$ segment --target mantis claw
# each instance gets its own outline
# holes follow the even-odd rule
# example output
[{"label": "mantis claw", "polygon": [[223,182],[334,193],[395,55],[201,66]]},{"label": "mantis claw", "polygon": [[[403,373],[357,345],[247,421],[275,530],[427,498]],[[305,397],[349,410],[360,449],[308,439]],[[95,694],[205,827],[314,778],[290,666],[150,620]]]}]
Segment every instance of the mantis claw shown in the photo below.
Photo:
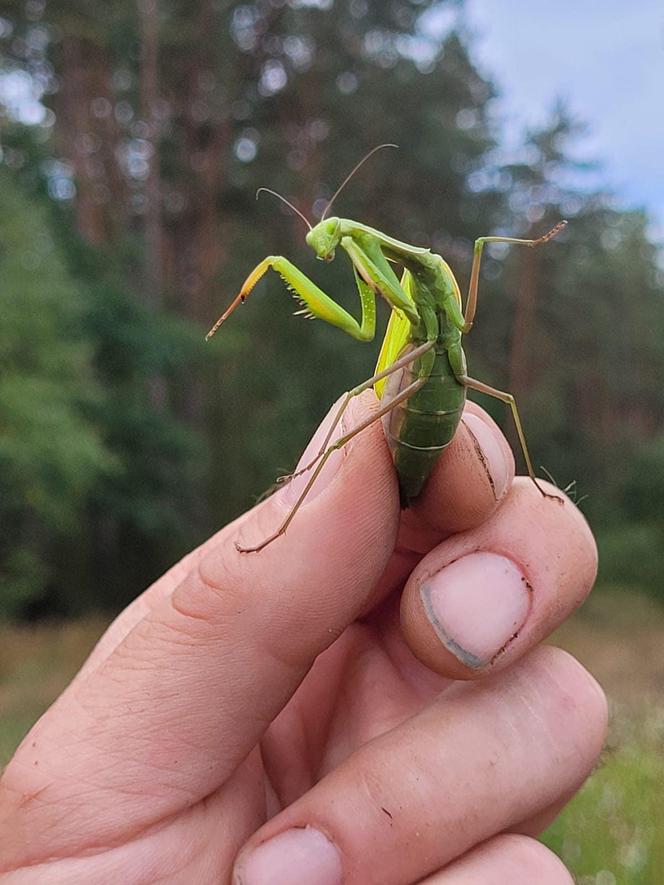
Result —
[{"label": "mantis claw", "polygon": [[267,538],[262,542],[254,546],[243,546],[237,541],[234,542],[235,549],[242,554],[257,552],[261,550],[273,541],[283,533],[284,529],[283,528]]},{"label": "mantis claw", "polygon": [[235,548],[239,553],[244,554],[255,552],[261,549],[265,546],[267,542],[265,542],[256,546],[244,546],[237,541],[235,541],[234,544]]},{"label": "mantis claw", "polygon": [[566,499],[560,495],[548,492],[544,490],[544,489],[533,476],[533,480],[538,490],[544,498],[555,500],[559,505],[564,505]]},{"label": "mantis claw", "polygon": [[295,478],[298,477],[312,469],[325,452],[324,448],[310,463],[299,469],[289,474],[283,475],[276,478],[275,482],[280,485],[285,485]]}]

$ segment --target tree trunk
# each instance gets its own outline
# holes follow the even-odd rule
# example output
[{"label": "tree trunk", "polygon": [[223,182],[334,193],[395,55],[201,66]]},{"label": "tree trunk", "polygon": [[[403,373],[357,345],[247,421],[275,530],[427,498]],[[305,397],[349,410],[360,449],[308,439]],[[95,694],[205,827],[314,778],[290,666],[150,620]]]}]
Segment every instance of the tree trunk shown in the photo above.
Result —
[{"label": "tree trunk", "polygon": [[141,113],[146,126],[146,140],[150,143],[151,151],[148,161],[149,167],[145,185],[144,241],[145,245],[145,260],[144,267],[145,278],[144,299],[150,310],[156,311],[161,307],[163,286],[161,193],[160,154],[160,126],[158,113],[159,89],[158,59],[159,53],[159,21],[157,0],[138,0],[141,41],[140,78],[139,84]]}]

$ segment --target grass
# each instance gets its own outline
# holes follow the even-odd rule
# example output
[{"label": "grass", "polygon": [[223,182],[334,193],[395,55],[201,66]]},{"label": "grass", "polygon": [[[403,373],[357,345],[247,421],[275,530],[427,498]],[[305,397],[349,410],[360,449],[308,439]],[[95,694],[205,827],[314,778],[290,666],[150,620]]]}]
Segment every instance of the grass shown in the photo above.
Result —
[{"label": "grass", "polygon": [[664,609],[648,598],[605,590],[596,592],[587,605],[556,634],[554,641],[571,652],[594,673],[607,692],[610,703],[610,727],[608,741],[599,766],[581,791],[545,835],[544,840],[565,862],[574,873],[579,885],[660,885],[664,880],[664,674]]},{"label": "grass", "polygon": [[64,688],[75,674],[106,626],[104,621],[98,619],[32,627],[0,626],[0,766],[5,764],[24,735]]},{"label": "grass", "polygon": [[[545,836],[545,841],[576,874],[579,885],[660,885],[664,869],[664,836],[662,832],[662,820],[664,816],[664,762],[661,751],[664,728],[661,713],[656,717],[633,721],[639,732],[631,734],[614,749],[606,752],[602,765]],[[614,710],[614,725],[619,713]]]},{"label": "grass", "polygon": [[[664,652],[664,609],[644,597],[602,590],[556,634],[553,641],[575,654],[598,678],[609,695],[611,707],[610,735],[601,763],[589,781],[545,835],[544,841],[562,857],[581,885],[660,885],[664,879]],[[90,620],[55,626],[0,627],[0,765],[5,762],[28,729],[69,681],[105,627],[101,620]]]}]

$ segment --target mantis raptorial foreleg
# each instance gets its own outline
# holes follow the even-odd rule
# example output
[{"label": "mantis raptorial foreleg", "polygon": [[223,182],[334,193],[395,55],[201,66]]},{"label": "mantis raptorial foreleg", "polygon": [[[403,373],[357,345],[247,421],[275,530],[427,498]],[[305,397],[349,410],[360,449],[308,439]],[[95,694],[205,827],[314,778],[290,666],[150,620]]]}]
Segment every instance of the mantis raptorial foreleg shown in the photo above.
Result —
[{"label": "mantis raptorial foreleg", "polygon": [[310,463],[289,475],[278,479],[279,483],[286,484],[296,477],[310,470],[324,454],[328,447],[333,435],[347,408],[352,399],[372,387],[377,383],[409,365],[433,348],[435,341],[428,341],[416,348],[397,360],[385,369],[379,372],[359,385],[347,392],[334,417],[333,421],[317,454]]},{"label": "mantis raptorial foreleg", "polygon": [[235,542],[236,549],[241,553],[256,552],[262,549],[282,535],[286,530],[306,498],[311,488],[320,474],[325,464],[334,451],[340,449],[351,440],[402,402],[417,392],[426,382],[427,378],[418,378],[398,394],[393,400],[381,407],[378,411],[330,445],[320,458],[310,478],[295,503],[278,529],[259,544],[254,546],[245,546]]},{"label": "mantis raptorial foreleg", "polygon": [[361,322],[357,322],[347,311],[331,298],[289,260],[281,256],[268,256],[254,268],[243,284],[238,294],[206,335],[206,340],[212,336],[240,304],[244,302],[257,283],[271,267],[277,272],[298,300],[302,302],[307,313],[341,329],[356,339],[367,342],[374,338],[376,316],[375,295],[372,289],[368,286],[358,284],[362,313]]},{"label": "mantis raptorial foreleg", "polygon": [[419,316],[411,301],[403,291],[399,282],[382,255],[377,244],[374,251],[379,252],[387,270],[377,266],[375,255],[373,260],[349,237],[344,237],[340,243],[352,260],[362,313],[360,324],[340,305],[331,298],[291,262],[283,256],[268,256],[256,266],[246,279],[236,297],[207,333],[206,340],[212,336],[240,304],[244,303],[254,287],[270,268],[275,270],[304,307],[303,313],[313,316],[341,329],[357,340],[372,341],[375,334],[376,313],[375,294],[380,293],[388,302],[392,308],[403,311],[414,324],[419,324]]},{"label": "mantis raptorial foreleg", "polygon": [[464,334],[468,334],[472,328],[477,307],[478,289],[481,260],[484,247],[486,243],[501,243],[523,245],[533,248],[547,242],[567,226],[567,221],[561,221],[545,234],[537,239],[529,239],[495,236],[487,236],[479,238],[475,241],[473,259],[464,319],[464,325],[460,328]]},{"label": "mantis raptorial foreleg", "polygon": [[402,311],[415,326],[419,325],[420,318],[412,301],[405,293],[398,279],[385,258],[378,244],[367,236],[363,248],[350,237],[343,237],[340,244],[349,256],[356,271],[370,289],[381,294],[393,308]]},{"label": "mantis raptorial foreleg", "polygon": [[499,390],[466,375],[459,375],[456,380],[468,388],[500,400],[509,405],[526,465],[529,476],[541,494],[545,497],[554,499],[560,502],[564,500],[557,495],[548,493],[539,483],[534,471],[527,444],[515,398],[511,393]]}]

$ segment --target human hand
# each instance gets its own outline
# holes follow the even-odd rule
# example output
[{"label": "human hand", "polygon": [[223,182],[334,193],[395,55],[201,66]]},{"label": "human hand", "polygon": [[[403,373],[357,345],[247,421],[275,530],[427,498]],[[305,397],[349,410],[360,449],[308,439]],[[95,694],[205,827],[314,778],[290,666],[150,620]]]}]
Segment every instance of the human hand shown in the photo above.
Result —
[{"label": "human hand", "polygon": [[[560,884],[572,881],[560,862],[533,838],[585,780],[597,757],[605,734],[606,710],[603,694],[591,677],[565,652],[536,646],[586,597],[595,576],[595,548],[587,525],[573,505],[544,499],[528,479],[513,480],[513,456],[498,429],[480,409],[469,404],[460,429],[412,511],[400,512],[395,475],[379,422],[334,455],[285,535],[258,554],[240,554],[233,542],[260,542],[284,516],[300,479],[227,527],[184,559],[125,610],[108,630],[72,684],[29,733],[4,773],[0,789],[0,872],[3,883],[218,883],[314,885],[397,885],[425,880],[428,885]],[[349,423],[356,426],[377,404],[370,393],[351,404]],[[320,443],[313,441],[301,462],[306,464]]]}]

